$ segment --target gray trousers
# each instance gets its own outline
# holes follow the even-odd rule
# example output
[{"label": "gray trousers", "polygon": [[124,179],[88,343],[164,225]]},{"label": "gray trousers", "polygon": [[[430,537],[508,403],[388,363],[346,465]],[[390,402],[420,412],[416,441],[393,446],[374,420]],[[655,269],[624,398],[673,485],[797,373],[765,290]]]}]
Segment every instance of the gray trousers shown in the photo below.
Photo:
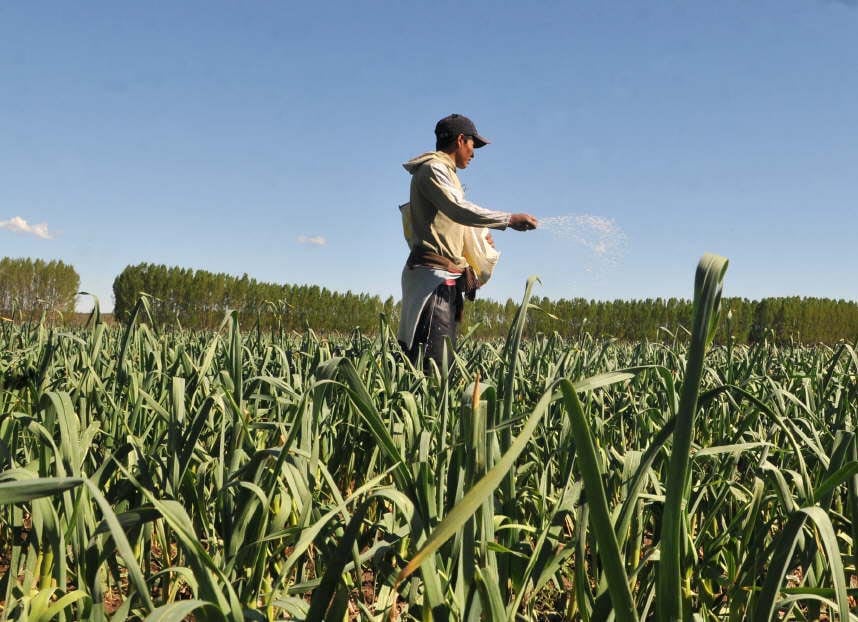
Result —
[{"label": "gray trousers", "polygon": [[[435,361],[440,369],[443,364],[443,357],[446,340],[449,339],[449,347],[455,349],[458,325],[456,318],[458,309],[462,302],[461,298],[462,294],[458,291],[456,285],[447,285],[442,283],[432,293],[423,308],[417,325],[413,343],[410,349],[403,348],[406,354],[412,363],[416,364],[422,346],[424,353],[424,368],[426,368],[430,359]],[[447,356],[448,364],[451,359],[449,351]]]}]

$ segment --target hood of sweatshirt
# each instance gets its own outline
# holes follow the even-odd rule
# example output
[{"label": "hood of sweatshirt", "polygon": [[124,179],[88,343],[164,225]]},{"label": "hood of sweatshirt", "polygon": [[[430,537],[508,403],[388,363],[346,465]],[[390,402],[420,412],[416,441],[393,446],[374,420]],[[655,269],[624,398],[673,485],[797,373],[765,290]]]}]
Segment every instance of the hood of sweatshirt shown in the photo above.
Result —
[{"label": "hood of sweatshirt", "polygon": [[406,171],[413,175],[420,166],[425,163],[434,160],[444,164],[455,171],[455,164],[452,158],[447,154],[441,151],[434,151],[432,152],[428,152],[415,157],[402,164]]}]

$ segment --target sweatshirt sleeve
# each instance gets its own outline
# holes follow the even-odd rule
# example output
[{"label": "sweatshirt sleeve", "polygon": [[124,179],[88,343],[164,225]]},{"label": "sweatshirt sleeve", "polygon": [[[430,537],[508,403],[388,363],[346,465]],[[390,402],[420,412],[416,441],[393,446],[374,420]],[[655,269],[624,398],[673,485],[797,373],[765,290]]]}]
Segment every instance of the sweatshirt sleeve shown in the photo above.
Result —
[{"label": "sweatshirt sleeve", "polygon": [[452,179],[447,168],[442,164],[431,163],[420,181],[420,190],[430,203],[452,220],[462,225],[478,227],[486,227],[494,229],[505,229],[508,225],[511,213],[485,209],[465,199],[462,191]]}]

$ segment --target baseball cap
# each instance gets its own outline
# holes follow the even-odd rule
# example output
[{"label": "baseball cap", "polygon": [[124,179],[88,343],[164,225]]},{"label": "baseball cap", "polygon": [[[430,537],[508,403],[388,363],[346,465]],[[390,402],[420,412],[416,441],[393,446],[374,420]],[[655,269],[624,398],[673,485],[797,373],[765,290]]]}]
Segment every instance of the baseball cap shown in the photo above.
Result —
[{"label": "baseball cap", "polygon": [[452,114],[438,121],[435,128],[436,139],[443,140],[455,137],[461,134],[473,137],[475,148],[480,148],[491,142],[479,134],[473,122],[468,118],[459,114]]}]

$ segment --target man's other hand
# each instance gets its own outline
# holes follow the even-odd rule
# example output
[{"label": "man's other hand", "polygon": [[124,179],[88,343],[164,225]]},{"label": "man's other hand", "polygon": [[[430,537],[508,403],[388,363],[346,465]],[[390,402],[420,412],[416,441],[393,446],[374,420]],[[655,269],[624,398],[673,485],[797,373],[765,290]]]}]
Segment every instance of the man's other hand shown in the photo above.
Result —
[{"label": "man's other hand", "polygon": [[532,215],[523,213],[511,214],[511,216],[508,225],[511,228],[518,231],[526,231],[535,229],[538,223],[537,219]]}]

